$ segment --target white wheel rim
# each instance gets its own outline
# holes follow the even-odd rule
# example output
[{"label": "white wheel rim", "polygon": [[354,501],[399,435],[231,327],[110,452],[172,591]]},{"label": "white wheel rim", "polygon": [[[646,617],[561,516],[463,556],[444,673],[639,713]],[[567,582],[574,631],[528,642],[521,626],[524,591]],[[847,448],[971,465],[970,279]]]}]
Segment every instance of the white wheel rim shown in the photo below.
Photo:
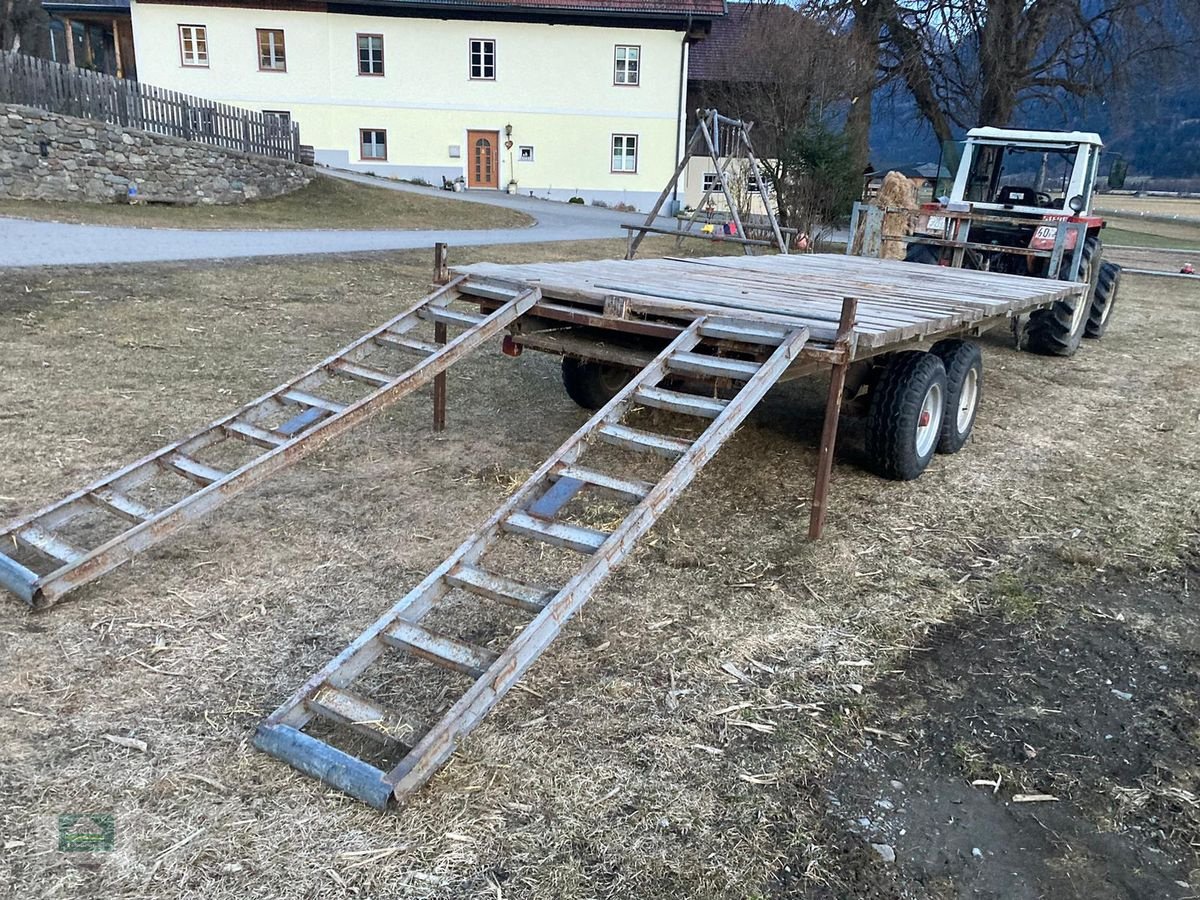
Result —
[{"label": "white wheel rim", "polygon": [[956,420],[957,430],[960,435],[966,432],[970,425],[973,417],[979,394],[979,385],[978,372],[977,368],[971,368],[964,379],[960,393]]},{"label": "white wheel rim", "polygon": [[1071,321],[1070,332],[1073,336],[1078,329],[1090,306],[1090,297],[1087,293],[1076,297]]},{"label": "white wheel rim", "polygon": [[1111,312],[1113,305],[1113,301],[1116,290],[1115,282],[1111,289],[1101,312],[1100,324],[1105,324]]},{"label": "white wheel rim", "polygon": [[1091,306],[1095,286],[1092,281],[1094,262],[1091,262],[1085,271],[1087,278],[1080,280],[1089,287],[1082,295],[1076,297],[1071,319],[1070,334],[1075,335]]},{"label": "white wheel rim", "polygon": [[922,403],[918,419],[916,434],[916,450],[919,457],[927,456],[931,452],[939,437],[944,405],[942,386],[936,383],[930,386]]}]

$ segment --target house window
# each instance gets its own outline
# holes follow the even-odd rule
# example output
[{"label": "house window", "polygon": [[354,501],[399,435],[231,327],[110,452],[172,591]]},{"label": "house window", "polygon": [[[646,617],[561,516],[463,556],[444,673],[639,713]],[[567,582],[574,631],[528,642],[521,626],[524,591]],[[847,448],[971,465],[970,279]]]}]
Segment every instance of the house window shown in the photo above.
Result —
[{"label": "house window", "polygon": [[209,63],[207,42],[206,27],[201,25],[178,25],[181,57],[181,65],[195,67],[208,67]]},{"label": "house window", "polygon": [[259,63],[259,69],[263,71],[286,71],[286,63],[284,37],[284,30],[264,29],[256,29],[258,45]]},{"label": "house window", "polygon": [[720,181],[717,172],[705,172],[703,176],[702,190],[706,192],[712,191],[716,192],[721,190]]},{"label": "house window", "polygon": [[494,80],[496,76],[496,54],[495,41],[488,39],[470,39],[470,45],[469,62],[470,78],[476,80]]},{"label": "house window", "polygon": [[616,45],[615,52],[614,84],[618,85],[637,86],[639,81],[640,46]]},{"label": "house window", "polygon": [[290,136],[292,129],[290,112],[281,110],[264,110],[263,115],[268,137],[281,136]]},{"label": "house window", "polygon": [[387,145],[386,130],[368,129],[361,129],[360,134],[361,160],[387,160]]},{"label": "house window", "polygon": [[358,58],[358,71],[360,75],[371,76],[382,76],[384,73],[383,36],[379,34],[357,34]]},{"label": "house window", "polygon": [[214,110],[209,107],[190,107],[188,111],[190,132],[194,135],[210,135],[214,133]]},{"label": "house window", "polygon": [[638,139],[636,135],[612,135],[612,156],[611,171],[615,173],[624,172],[633,173],[637,171],[637,149]]}]

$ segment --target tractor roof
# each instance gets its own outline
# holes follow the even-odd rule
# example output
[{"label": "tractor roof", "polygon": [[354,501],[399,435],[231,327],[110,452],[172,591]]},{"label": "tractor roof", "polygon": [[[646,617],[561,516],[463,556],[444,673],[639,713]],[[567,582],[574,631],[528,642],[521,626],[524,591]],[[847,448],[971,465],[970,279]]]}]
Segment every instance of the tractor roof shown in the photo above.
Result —
[{"label": "tractor roof", "polygon": [[972,128],[968,133],[968,138],[986,141],[997,141],[1009,143],[1058,144],[1087,144],[1104,146],[1099,134],[1088,132],[1072,132],[1042,131],[988,127]]}]

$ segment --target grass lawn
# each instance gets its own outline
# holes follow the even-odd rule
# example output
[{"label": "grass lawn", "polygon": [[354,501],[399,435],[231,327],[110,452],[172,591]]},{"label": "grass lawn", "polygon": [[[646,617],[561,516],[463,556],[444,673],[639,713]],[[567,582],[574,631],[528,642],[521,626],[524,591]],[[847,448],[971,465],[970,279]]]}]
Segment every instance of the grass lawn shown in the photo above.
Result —
[{"label": "grass lawn", "polygon": [[[267,897],[650,898],[846,900],[933,897],[1182,898],[1200,887],[1200,631],[1194,611],[1200,584],[1200,332],[1193,328],[1200,286],[1128,276],[1106,337],[1067,360],[1015,352],[1005,329],[984,336],[985,384],[973,437],[962,453],[937,457],[917,483],[887,482],[862,470],[863,424],[848,409],[839,441],[826,537],[811,544],[805,534],[827,380],[802,378],[774,389],[524,678],[409,805],[382,815],[253,749],[249,741],[259,720],[442,560],[589,415],[563,395],[558,359],[531,351],[514,360],[489,347],[450,369],[448,431],[432,433],[429,391],[418,393],[40,615],[0,595],[2,832],[0,895],[93,896],[248,900]],[[0,518],[31,510],[249,400],[387,319],[428,291],[429,252],[0,272]],[[619,257],[621,241],[452,250],[451,264]],[[58,853],[59,814],[111,813],[117,840],[111,853]],[[455,674],[433,671],[421,699],[441,710],[456,694],[436,690]],[[411,681],[368,686],[386,706],[406,704]],[[644,255],[679,255],[672,239],[647,239]],[[1052,795],[1057,801],[1014,803],[1017,794]]]},{"label": "grass lawn", "polygon": [[283,197],[225,206],[188,206],[64,203],[0,200],[0,215],[75,223],[191,229],[335,229],[358,230],[477,229],[526,227],[534,223],[532,218],[518,211],[483,204],[373,187],[319,174],[308,186]]},{"label": "grass lawn", "polygon": [[1160,222],[1106,215],[1107,224],[1102,233],[1103,240],[1106,244],[1173,249],[1200,249],[1200,226],[1188,224]]}]

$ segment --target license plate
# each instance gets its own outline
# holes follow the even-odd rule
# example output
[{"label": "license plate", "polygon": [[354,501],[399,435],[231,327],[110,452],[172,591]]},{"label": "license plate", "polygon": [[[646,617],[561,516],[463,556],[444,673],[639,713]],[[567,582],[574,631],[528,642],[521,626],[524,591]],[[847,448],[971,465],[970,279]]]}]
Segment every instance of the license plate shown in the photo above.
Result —
[{"label": "license plate", "polygon": [[1058,228],[1051,226],[1040,226],[1036,229],[1035,238],[1053,240],[1057,238]]},{"label": "license plate", "polygon": [[944,231],[946,226],[946,218],[941,216],[931,216],[928,221],[927,229],[931,231]]}]

